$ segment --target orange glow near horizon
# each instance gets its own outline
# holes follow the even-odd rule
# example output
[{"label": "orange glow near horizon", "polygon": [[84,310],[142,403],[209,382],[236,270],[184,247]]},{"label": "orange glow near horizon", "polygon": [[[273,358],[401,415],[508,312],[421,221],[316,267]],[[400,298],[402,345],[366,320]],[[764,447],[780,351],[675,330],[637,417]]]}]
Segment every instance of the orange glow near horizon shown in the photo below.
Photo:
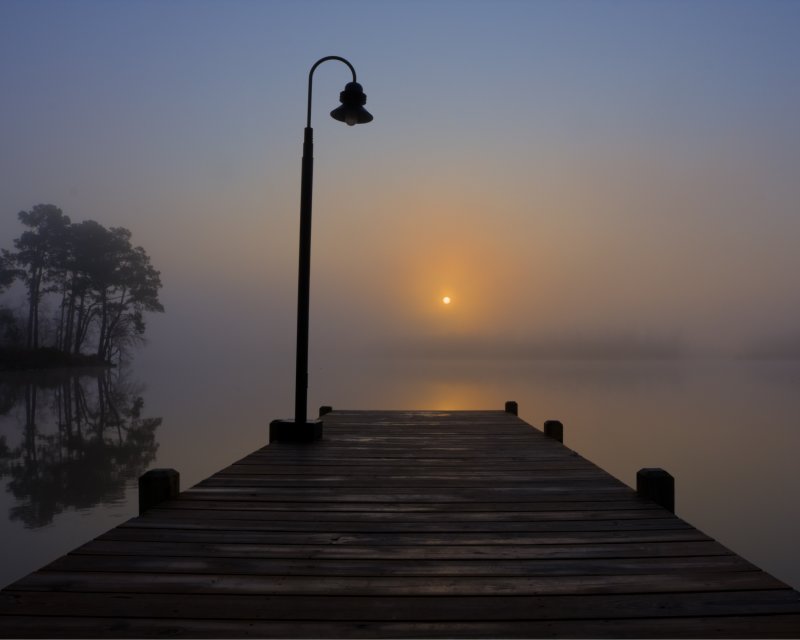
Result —
[{"label": "orange glow near horizon", "polygon": [[443,304],[448,305],[450,305],[452,301],[450,296],[444,296],[442,299]]}]

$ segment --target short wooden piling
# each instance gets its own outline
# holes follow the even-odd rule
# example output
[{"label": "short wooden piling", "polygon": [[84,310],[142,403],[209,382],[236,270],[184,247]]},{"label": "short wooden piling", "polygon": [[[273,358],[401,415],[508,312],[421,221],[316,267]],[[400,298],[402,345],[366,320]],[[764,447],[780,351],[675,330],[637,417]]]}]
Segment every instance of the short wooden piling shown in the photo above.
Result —
[{"label": "short wooden piling", "polygon": [[561,443],[563,443],[563,424],[557,420],[546,420],[543,426],[544,434],[549,437],[556,440]]},{"label": "short wooden piling", "polygon": [[162,502],[176,498],[180,491],[180,476],[177,470],[169,468],[151,469],[141,476],[138,481],[139,497],[139,515]]},{"label": "short wooden piling", "polygon": [[323,423],[320,419],[314,420],[308,420],[303,424],[298,424],[293,420],[288,420],[278,419],[270,421],[269,430],[269,442],[280,442],[309,443],[321,440],[323,432]]},{"label": "short wooden piling", "polygon": [[518,414],[518,403],[515,401],[505,401],[505,412],[517,416]]},{"label": "short wooden piling", "polygon": [[642,497],[650,500],[674,513],[674,479],[672,475],[660,468],[642,468],[637,473],[637,493]]}]

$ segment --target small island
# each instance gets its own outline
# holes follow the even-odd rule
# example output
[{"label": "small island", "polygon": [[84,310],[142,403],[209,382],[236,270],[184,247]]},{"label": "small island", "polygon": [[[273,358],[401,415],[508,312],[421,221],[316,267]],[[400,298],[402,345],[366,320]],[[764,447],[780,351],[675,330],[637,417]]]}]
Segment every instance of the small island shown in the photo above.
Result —
[{"label": "small island", "polygon": [[54,204],[40,204],[18,214],[18,219],[27,228],[13,241],[14,251],[3,248],[0,254],[0,293],[4,294],[0,306],[0,371],[78,367],[112,366],[125,358],[133,347],[143,342],[146,327],[144,313],[165,311],[157,296],[161,287],[160,274],[151,264],[149,256],[142,247],[131,245],[131,231],[121,227],[106,228],[92,219],[74,223]]}]

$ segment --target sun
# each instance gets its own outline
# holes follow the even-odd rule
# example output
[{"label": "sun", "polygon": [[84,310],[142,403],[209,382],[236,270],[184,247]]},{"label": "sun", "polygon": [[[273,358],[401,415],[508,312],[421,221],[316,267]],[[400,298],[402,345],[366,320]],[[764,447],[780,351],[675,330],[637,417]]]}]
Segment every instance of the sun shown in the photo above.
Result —
[{"label": "sun", "polygon": [[449,305],[452,301],[450,297],[449,296],[445,296],[442,298],[442,302],[446,305]]}]

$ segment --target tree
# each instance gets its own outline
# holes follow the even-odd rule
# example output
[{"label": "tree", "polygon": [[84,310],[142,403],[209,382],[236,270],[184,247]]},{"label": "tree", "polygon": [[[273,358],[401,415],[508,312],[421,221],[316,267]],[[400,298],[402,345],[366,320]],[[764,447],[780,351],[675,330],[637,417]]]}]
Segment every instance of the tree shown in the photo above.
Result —
[{"label": "tree", "polygon": [[26,339],[26,345],[29,350],[39,348],[39,308],[42,297],[47,291],[46,285],[56,267],[56,259],[65,244],[67,231],[70,221],[69,217],[65,216],[60,208],[50,204],[38,204],[29,211],[19,211],[18,220],[31,229],[22,234],[14,243],[17,252],[12,254],[15,261],[22,269],[20,273],[28,291],[28,313]]},{"label": "tree", "polygon": [[105,278],[104,273],[109,270],[106,257],[110,237],[107,229],[95,221],[89,220],[71,225],[68,238],[68,249],[61,254],[65,276],[61,310],[61,350],[76,354],[80,353],[92,325],[98,314],[97,304],[93,302],[91,293],[95,283]]},{"label": "tree", "polygon": [[14,268],[14,256],[8,250],[4,249],[0,253],[0,294],[4,291],[19,277],[20,273],[17,269]]},{"label": "tree", "polygon": [[[5,306],[0,306],[0,346],[19,346],[21,338],[17,320],[13,311]],[[4,249],[0,253],[0,293],[4,292],[20,275],[20,271],[14,267],[14,257],[9,251]]]},{"label": "tree", "polygon": [[14,242],[17,252],[0,252],[0,291],[17,278],[21,278],[27,287],[28,309],[26,345],[30,352],[40,347],[40,308],[45,295],[50,294],[48,301],[53,302],[53,296],[60,298],[54,319],[48,317],[48,326],[55,326],[54,348],[66,354],[81,355],[91,339],[96,338],[95,355],[105,362],[121,358],[129,347],[143,340],[145,329],[144,313],[164,311],[157,293],[161,287],[160,274],[152,265],[144,248],[131,245],[131,231],[121,227],[107,229],[99,223],[89,220],[73,224],[55,205],[37,205],[30,210],[19,212],[19,220],[29,228]]},{"label": "tree", "polygon": [[163,312],[163,307],[158,299],[158,291],[161,287],[160,273],[152,267],[149,256],[142,247],[131,247],[131,231],[121,227],[108,229],[92,220],[70,226],[69,247],[62,255],[64,273],[60,330],[62,344],[79,354],[93,325],[97,333],[97,356],[104,361],[123,354],[127,346],[142,339],[145,329],[143,312]]},{"label": "tree", "polygon": [[110,361],[113,355],[121,355],[129,344],[141,339],[145,331],[144,312],[163,312],[164,308],[158,299],[158,291],[161,287],[160,273],[152,267],[149,256],[142,247],[132,247],[130,241],[131,231],[120,227],[107,230],[96,223],[91,224],[83,223],[84,244],[76,244],[75,260],[80,269],[77,291],[82,295],[77,305],[79,314],[79,336],[85,336],[87,322],[96,321],[98,336],[96,356],[105,361]]},{"label": "tree", "polygon": [[98,354],[104,359],[110,359],[114,353],[122,354],[128,343],[139,341],[143,336],[145,331],[144,312],[163,312],[164,308],[158,298],[158,292],[161,287],[160,274],[151,264],[150,258],[141,246],[132,247],[129,240],[130,232],[125,229],[119,228],[110,230],[123,241],[115,287],[112,291],[114,298],[108,308],[109,315],[104,336],[102,331]]}]

